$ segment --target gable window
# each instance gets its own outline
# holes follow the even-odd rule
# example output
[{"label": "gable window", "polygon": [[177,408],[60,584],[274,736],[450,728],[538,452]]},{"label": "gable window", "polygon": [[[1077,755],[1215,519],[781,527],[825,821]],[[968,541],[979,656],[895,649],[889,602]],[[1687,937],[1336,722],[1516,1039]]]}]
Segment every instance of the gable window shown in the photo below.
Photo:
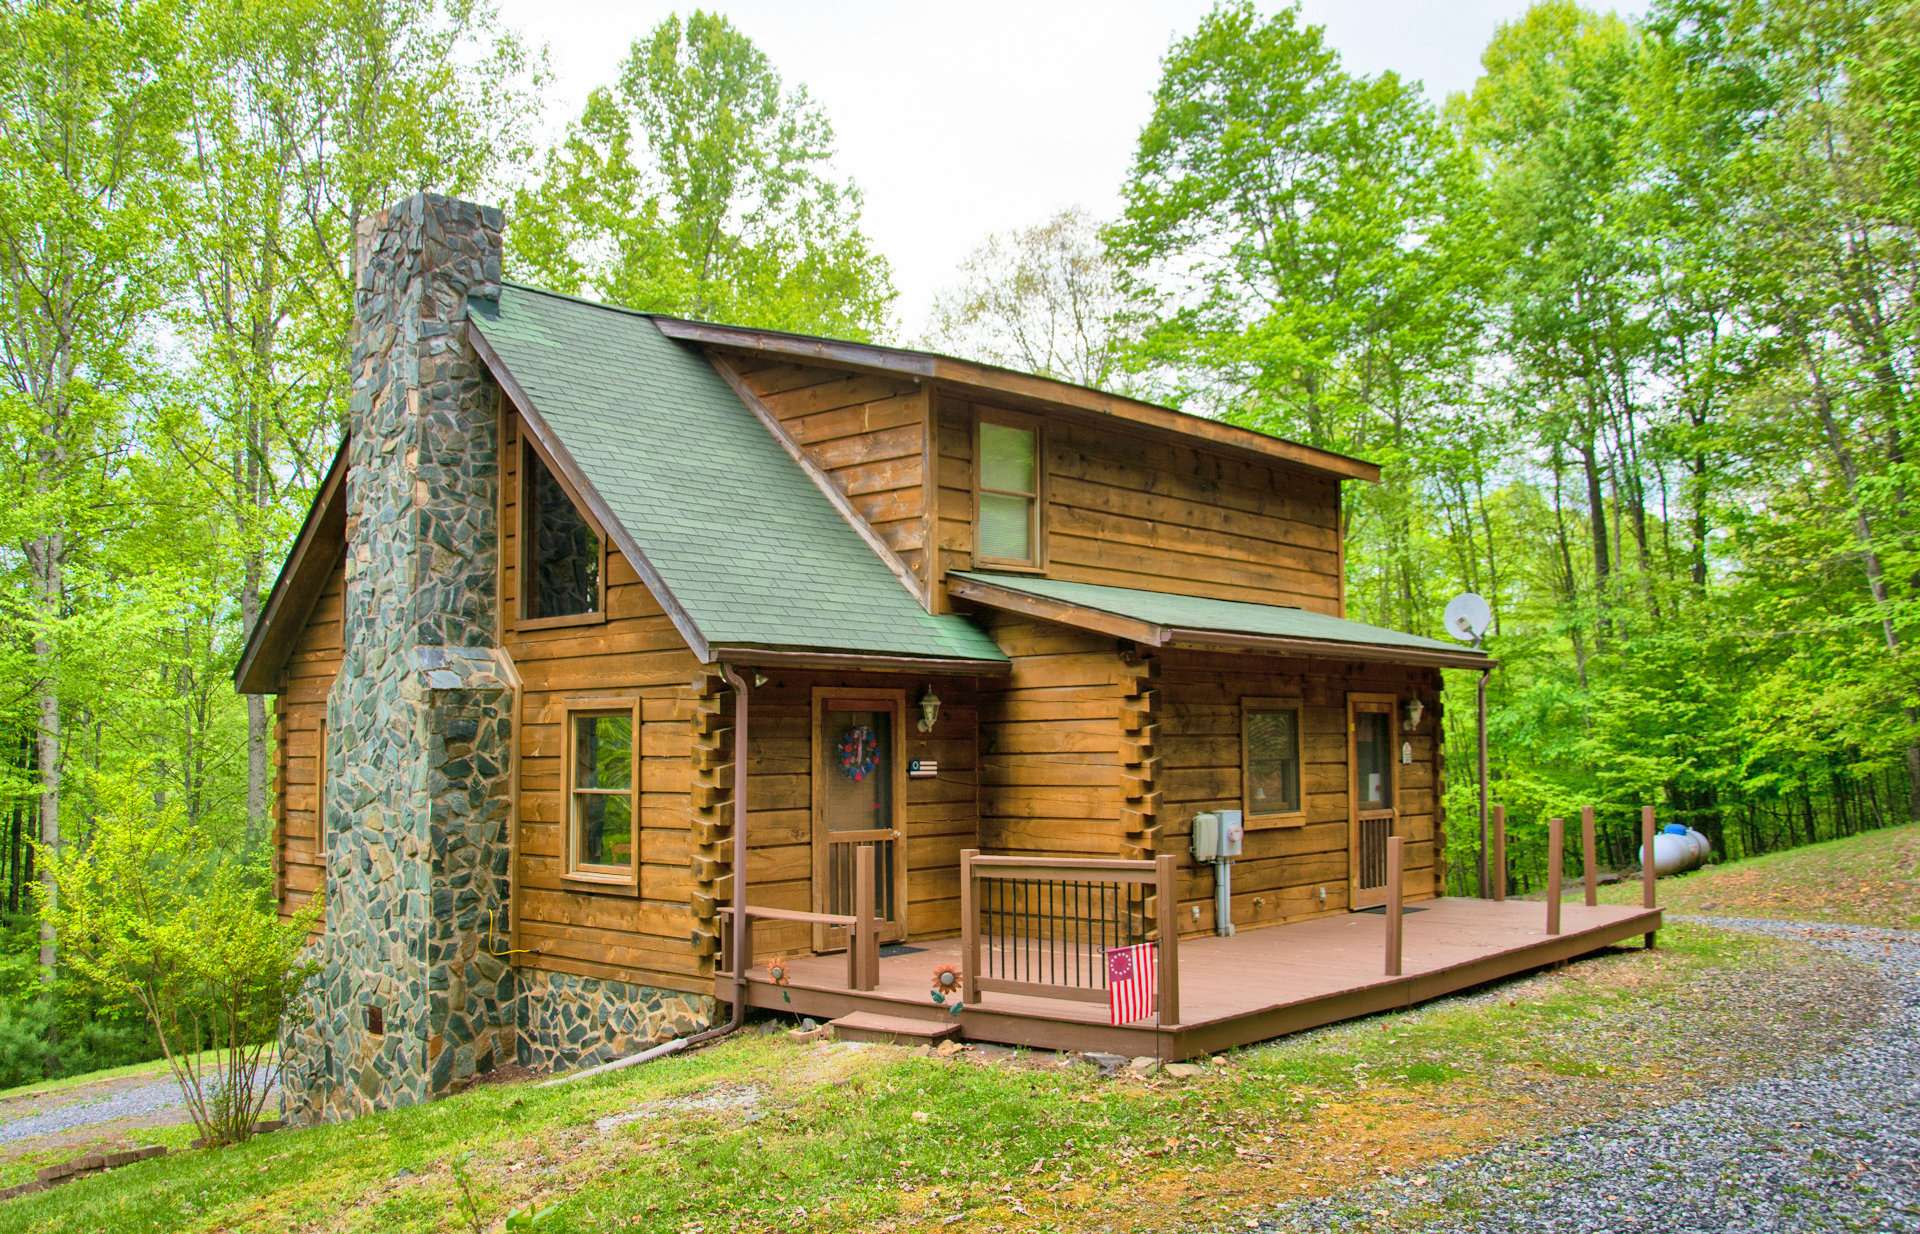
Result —
[{"label": "gable window", "polygon": [[1301,707],[1297,700],[1248,698],[1242,699],[1243,772],[1243,808],[1248,823],[1275,826],[1304,825]]},{"label": "gable window", "polygon": [[637,703],[609,706],[596,703],[567,711],[566,795],[567,799],[567,874],[568,878],[637,890],[640,840],[638,714]]},{"label": "gable window", "polygon": [[521,616],[528,620],[596,617],[601,611],[605,568],[604,543],[540,454],[529,445],[522,453],[522,588]]},{"label": "gable window", "polygon": [[974,556],[977,563],[1032,568],[1042,565],[1041,431],[1036,423],[1026,418],[997,413],[983,414],[979,417],[976,447],[976,539]]}]

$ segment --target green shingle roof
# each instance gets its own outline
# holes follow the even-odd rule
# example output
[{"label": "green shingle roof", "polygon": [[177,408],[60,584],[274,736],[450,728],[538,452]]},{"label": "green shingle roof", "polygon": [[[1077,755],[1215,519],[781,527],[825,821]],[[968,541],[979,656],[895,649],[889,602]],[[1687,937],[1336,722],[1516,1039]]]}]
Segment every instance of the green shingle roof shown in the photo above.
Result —
[{"label": "green shingle roof", "polygon": [[1024,595],[1054,601],[1167,628],[1346,643],[1473,656],[1479,654],[1464,646],[1296,608],[1072,582],[1030,576],[955,571],[952,577],[973,580]]},{"label": "green shingle roof", "polygon": [[664,336],[646,315],[507,284],[496,304],[475,300],[469,307],[481,333],[544,421],[711,649],[746,646],[1005,662],[1005,655],[982,630],[960,615],[928,615],[703,357]]}]

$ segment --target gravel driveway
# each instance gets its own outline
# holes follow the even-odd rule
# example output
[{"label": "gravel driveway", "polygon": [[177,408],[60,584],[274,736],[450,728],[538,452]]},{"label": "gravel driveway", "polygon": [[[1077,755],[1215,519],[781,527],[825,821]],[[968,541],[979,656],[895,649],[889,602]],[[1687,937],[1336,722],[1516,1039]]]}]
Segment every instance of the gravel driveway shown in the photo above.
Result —
[{"label": "gravel driveway", "polygon": [[[1647,1113],[1495,1148],[1335,1196],[1285,1205],[1252,1227],[1273,1234],[1331,1230],[1431,1231],[1449,1234],[1647,1232],[1654,1234],[1765,1234],[1784,1231],[1920,1232],[1920,932],[1704,916],[1687,920],[1807,941],[1882,967],[1901,998],[1900,1011],[1854,1048],[1780,1078],[1757,1080]],[[1711,1050],[1712,1041],[1675,1041],[1676,1050]]]},{"label": "gravel driveway", "polygon": [[[0,1102],[0,1145],[115,1123],[114,1130],[132,1132],[144,1127],[164,1126],[188,1121],[189,1115],[179,1084],[166,1071],[157,1075],[136,1075]],[[266,1104],[269,1117],[278,1105],[271,1091]],[[269,1085],[278,1078],[269,1073]]]},{"label": "gravel driveway", "polygon": [[125,1119],[173,1122],[186,1114],[179,1085],[170,1077],[105,1090],[73,1090],[70,1100],[46,1102],[30,1113],[8,1119],[3,1108],[0,1113],[0,1144]]}]

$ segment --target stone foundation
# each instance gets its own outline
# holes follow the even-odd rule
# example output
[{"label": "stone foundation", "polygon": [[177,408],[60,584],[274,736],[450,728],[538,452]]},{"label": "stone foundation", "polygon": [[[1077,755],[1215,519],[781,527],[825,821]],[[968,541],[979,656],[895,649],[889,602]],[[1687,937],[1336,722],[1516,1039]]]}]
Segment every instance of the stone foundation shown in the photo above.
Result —
[{"label": "stone foundation", "polygon": [[549,1071],[590,1066],[632,1054],[668,1039],[704,1030],[713,1023],[717,1004],[713,998],[622,982],[548,971],[520,970],[521,993],[517,1009],[517,1060],[522,1066]]}]

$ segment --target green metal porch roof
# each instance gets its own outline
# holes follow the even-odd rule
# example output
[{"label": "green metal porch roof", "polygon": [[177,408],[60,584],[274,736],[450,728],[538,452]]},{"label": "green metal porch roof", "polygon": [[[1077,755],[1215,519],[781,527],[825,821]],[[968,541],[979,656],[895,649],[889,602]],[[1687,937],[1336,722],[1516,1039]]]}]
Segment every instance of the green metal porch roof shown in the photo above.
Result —
[{"label": "green metal porch roof", "polygon": [[1187,642],[1208,634],[1224,634],[1328,645],[1409,653],[1407,659],[1444,659],[1471,668],[1493,663],[1483,653],[1452,643],[1297,608],[1066,581],[1025,575],[956,571],[950,577],[1029,597],[1142,624],[1153,642]]},{"label": "green metal porch roof", "polygon": [[625,551],[643,556],[634,566],[669,593],[658,599],[678,616],[696,652],[751,647],[1005,663],[1007,658],[986,633],[963,615],[929,615],[699,353],[665,337],[645,314],[506,284],[497,303],[471,301],[473,323],[546,427],[619,526],[608,530]]}]

